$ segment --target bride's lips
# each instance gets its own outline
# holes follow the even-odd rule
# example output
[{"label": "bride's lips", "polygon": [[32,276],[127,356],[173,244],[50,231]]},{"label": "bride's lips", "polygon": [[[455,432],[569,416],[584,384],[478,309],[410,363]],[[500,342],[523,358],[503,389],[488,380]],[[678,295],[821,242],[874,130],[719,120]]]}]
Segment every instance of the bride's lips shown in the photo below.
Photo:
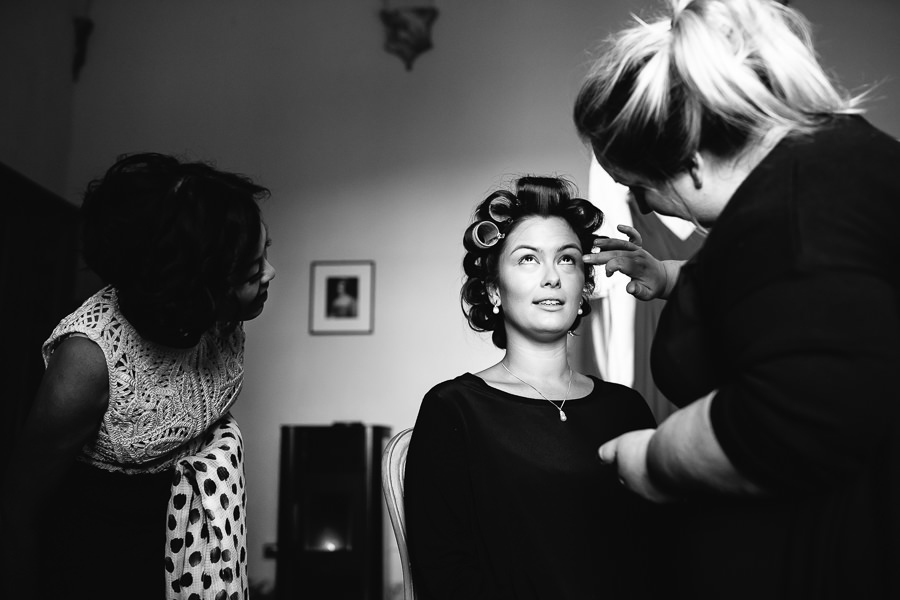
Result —
[{"label": "bride's lips", "polygon": [[534,304],[544,309],[549,310],[553,310],[560,309],[564,306],[565,302],[561,299],[557,298],[543,298],[534,302]]}]

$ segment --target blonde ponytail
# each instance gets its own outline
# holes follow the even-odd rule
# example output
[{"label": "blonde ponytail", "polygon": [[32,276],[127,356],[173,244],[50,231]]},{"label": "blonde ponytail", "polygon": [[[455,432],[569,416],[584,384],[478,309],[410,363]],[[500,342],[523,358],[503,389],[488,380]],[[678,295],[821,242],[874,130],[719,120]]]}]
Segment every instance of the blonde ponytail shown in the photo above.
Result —
[{"label": "blonde ponytail", "polygon": [[861,112],[860,101],[835,86],[818,62],[811,41],[810,25],[800,13],[773,0],[669,0],[669,13],[651,22],[641,21],[608,40],[606,50],[587,77],[575,103],[575,121],[580,135],[591,143],[601,164],[661,182],[683,169],[693,152],[705,150],[727,157],[739,153],[750,140],[760,138],[775,127],[798,133],[813,129],[829,114]]}]

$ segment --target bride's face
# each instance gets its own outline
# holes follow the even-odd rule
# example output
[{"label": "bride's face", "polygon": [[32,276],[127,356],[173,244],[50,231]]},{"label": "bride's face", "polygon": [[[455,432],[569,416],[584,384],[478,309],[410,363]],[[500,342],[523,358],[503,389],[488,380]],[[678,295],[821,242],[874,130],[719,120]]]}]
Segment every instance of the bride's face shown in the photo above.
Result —
[{"label": "bride's face", "polygon": [[514,227],[507,237],[498,262],[498,282],[491,290],[492,300],[499,297],[508,336],[519,334],[540,341],[551,341],[566,335],[577,317],[577,312],[581,302],[585,279],[582,247],[577,236],[569,224],[562,218],[533,216],[525,219]]}]

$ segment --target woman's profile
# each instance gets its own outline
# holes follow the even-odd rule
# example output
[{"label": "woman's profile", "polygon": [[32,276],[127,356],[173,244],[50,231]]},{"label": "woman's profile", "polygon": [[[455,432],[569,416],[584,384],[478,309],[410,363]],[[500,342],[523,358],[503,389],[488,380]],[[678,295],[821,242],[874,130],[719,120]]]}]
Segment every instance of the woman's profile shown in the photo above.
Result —
[{"label": "woman's profile", "polygon": [[244,322],[261,315],[275,271],[268,259],[269,235],[257,204],[269,191],[244,176],[153,152],[123,156],[87,188],[82,203],[84,260],[107,284],[57,325],[43,346],[46,371],[26,422],[17,440],[4,482],[11,491],[2,498],[6,567],[12,569],[6,585],[15,598],[125,598],[134,599],[243,597],[247,590],[245,501],[242,436],[230,412],[243,386]]}]

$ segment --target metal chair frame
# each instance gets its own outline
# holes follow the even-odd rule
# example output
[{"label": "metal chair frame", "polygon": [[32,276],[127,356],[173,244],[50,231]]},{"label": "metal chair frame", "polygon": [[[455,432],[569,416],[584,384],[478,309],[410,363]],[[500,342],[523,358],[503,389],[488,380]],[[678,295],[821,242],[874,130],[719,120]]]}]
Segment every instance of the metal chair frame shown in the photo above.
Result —
[{"label": "metal chair frame", "polygon": [[395,435],[387,444],[382,457],[382,487],[389,515],[398,547],[401,560],[403,579],[403,600],[415,600],[415,593],[411,575],[410,564],[407,548],[404,505],[403,500],[406,461],[409,442],[414,429],[408,428]]}]

